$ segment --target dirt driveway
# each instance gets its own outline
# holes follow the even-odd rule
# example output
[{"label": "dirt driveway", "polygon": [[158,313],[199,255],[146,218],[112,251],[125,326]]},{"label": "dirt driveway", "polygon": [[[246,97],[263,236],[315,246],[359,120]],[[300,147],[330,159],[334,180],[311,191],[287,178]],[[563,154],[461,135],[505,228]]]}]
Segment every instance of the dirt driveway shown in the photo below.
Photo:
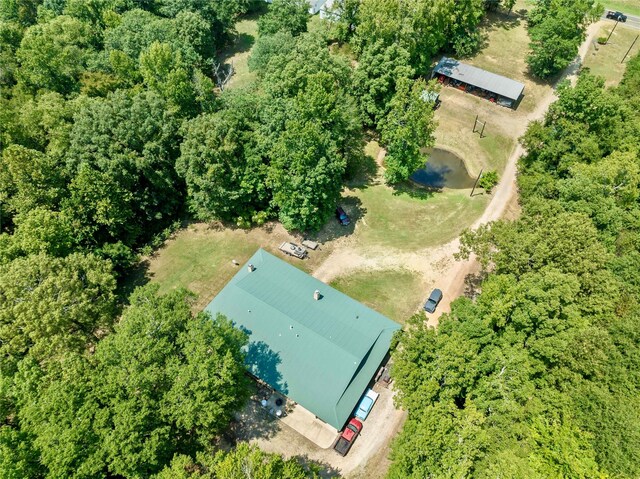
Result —
[{"label": "dirt driveway", "polygon": [[[331,449],[321,449],[287,426],[272,418],[266,417],[256,410],[247,414],[239,423],[237,439],[253,441],[266,451],[281,453],[288,457],[295,457],[320,464],[322,468],[322,477],[334,477],[339,474],[351,478],[366,478],[383,477],[388,467],[388,452],[390,443],[403,424],[406,414],[393,406],[393,390],[376,388],[381,395],[365,424],[362,433],[347,456],[341,457]],[[429,324],[437,327],[439,315],[450,310],[450,302],[464,293],[468,278],[480,269],[476,261],[456,262],[453,256],[459,249],[458,239],[438,247],[412,252],[395,252],[388,249],[363,249],[348,238],[338,238],[334,244],[331,253],[313,269],[313,276],[327,283],[337,276],[360,270],[381,270],[400,267],[420,273],[429,287],[438,285],[445,294],[437,315],[428,318]],[[519,144],[513,148],[499,184],[494,191],[491,202],[483,214],[474,224],[473,228],[501,218],[512,209],[517,200],[516,175],[518,158],[525,152]],[[530,115],[523,115],[516,121],[509,121],[511,138],[518,138],[523,135],[529,122],[536,119],[541,119],[551,103],[556,99],[554,90],[550,89]],[[589,28],[587,39],[580,49],[580,59],[584,58],[601,24],[594,24]],[[563,78],[574,75],[581,63],[577,60],[567,71]],[[463,102],[464,94],[455,101]]]},{"label": "dirt driveway", "polygon": [[374,389],[380,395],[364,424],[362,432],[347,455],[343,457],[336,453],[332,448],[322,449],[280,421],[264,412],[256,402],[252,402],[239,419],[235,433],[237,439],[251,441],[267,452],[280,453],[287,457],[299,457],[303,462],[312,461],[321,466],[321,477],[328,478],[340,476],[347,477],[360,476],[370,459],[384,450],[384,456],[377,459],[386,460],[386,448],[403,423],[406,413],[396,409],[393,403],[394,391],[375,384]]},{"label": "dirt driveway", "polygon": [[[453,256],[459,249],[459,239],[455,239],[447,244],[414,252],[395,252],[388,250],[362,250],[348,243],[342,244],[337,242],[332,253],[314,271],[313,276],[327,283],[337,276],[360,270],[380,270],[401,267],[421,274],[428,288],[436,286],[443,290],[444,296],[436,314],[428,317],[429,325],[437,326],[439,315],[450,311],[450,302],[462,295],[469,286],[469,281],[479,270],[479,265],[472,257],[469,261],[457,262]],[[510,155],[499,184],[493,191],[491,201],[481,217],[472,225],[472,229],[502,218],[512,205],[517,202],[517,188],[516,184],[517,160],[525,153],[521,144],[516,144]],[[566,78],[575,81],[577,71],[601,26],[599,22],[590,26],[587,32],[587,38],[579,50],[579,56],[563,75],[542,99],[534,111],[528,115],[514,116],[512,112],[498,110],[498,115],[503,115],[511,120],[500,123],[509,126],[511,138],[520,138],[525,132],[529,122],[542,118],[552,102],[556,100],[555,87],[562,80]],[[469,108],[465,101],[475,102],[479,99],[449,88],[457,106]]]}]

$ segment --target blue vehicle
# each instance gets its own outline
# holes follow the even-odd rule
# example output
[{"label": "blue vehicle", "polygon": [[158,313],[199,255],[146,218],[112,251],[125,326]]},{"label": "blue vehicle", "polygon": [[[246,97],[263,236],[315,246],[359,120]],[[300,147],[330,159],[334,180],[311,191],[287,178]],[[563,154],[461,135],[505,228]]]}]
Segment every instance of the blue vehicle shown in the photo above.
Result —
[{"label": "blue vehicle", "polygon": [[337,206],[335,213],[337,218],[339,222],[342,226],[346,226],[350,224],[350,219],[343,208],[341,206]]},{"label": "blue vehicle", "polygon": [[371,389],[367,389],[367,390],[360,402],[355,413],[355,417],[359,419],[364,421],[367,417],[379,395],[379,394]]},{"label": "blue vehicle", "polygon": [[439,303],[442,299],[443,295],[442,291],[439,289],[434,289],[430,295],[423,308],[426,312],[430,313],[434,313]]}]

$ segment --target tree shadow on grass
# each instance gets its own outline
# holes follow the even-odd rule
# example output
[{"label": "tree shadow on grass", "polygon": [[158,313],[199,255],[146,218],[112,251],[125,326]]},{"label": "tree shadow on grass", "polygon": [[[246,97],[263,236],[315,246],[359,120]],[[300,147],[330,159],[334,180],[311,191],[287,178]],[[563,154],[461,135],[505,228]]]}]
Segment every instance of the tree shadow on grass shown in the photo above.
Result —
[{"label": "tree shadow on grass", "polygon": [[464,296],[473,300],[480,294],[481,290],[482,284],[487,277],[489,273],[481,271],[477,273],[471,273],[466,275],[464,281]]},{"label": "tree shadow on grass", "polygon": [[116,293],[118,297],[123,304],[129,304],[129,297],[136,288],[141,287],[149,283],[151,279],[151,275],[149,271],[150,263],[148,259],[145,259],[138,262],[136,265],[126,272],[121,281],[119,281]]},{"label": "tree shadow on grass", "polygon": [[352,235],[355,231],[356,223],[362,219],[368,211],[363,207],[362,202],[357,196],[347,196],[340,199],[339,203],[350,218],[350,224],[345,226],[340,224],[334,214],[331,216],[326,224],[317,232],[307,233],[304,237],[320,243],[324,243],[338,238]]},{"label": "tree shadow on grass", "polygon": [[525,17],[518,11],[513,11],[508,14],[507,11],[495,11],[487,14],[481,24],[481,26],[491,31],[498,30],[511,30],[520,26],[525,19]]},{"label": "tree shadow on grass", "polygon": [[225,433],[225,440],[233,445],[241,441],[250,441],[256,439],[268,439],[273,437],[277,434],[280,425],[278,420],[265,409],[261,405],[258,401],[250,400],[244,408],[236,414]]},{"label": "tree shadow on grass", "polygon": [[424,200],[432,198],[437,193],[441,193],[443,188],[418,186],[410,181],[397,184],[393,186],[393,196],[407,196],[416,199],[420,199]]},{"label": "tree shadow on grass", "polygon": [[253,46],[256,40],[254,36],[244,32],[237,34],[235,40],[232,45],[225,49],[224,53],[227,58],[239,53],[243,53],[249,51]]},{"label": "tree shadow on grass", "polygon": [[325,462],[318,461],[310,459],[307,455],[298,455],[293,458],[302,465],[307,471],[311,472],[315,472],[320,478],[325,479],[337,478],[341,477],[340,474],[340,470],[336,468]]},{"label": "tree shadow on grass", "polygon": [[499,30],[511,30],[520,26],[527,18],[519,11],[513,11],[507,14],[507,11],[497,10],[488,12],[478,26],[480,38],[477,46],[467,55],[453,55],[457,58],[471,58],[476,56],[489,46],[489,33]]},{"label": "tree shadow on grass", "polygon": [[364,189],[373,184],[378,172],[378,164],[374,158],[366,154],[358,155],[358,156],[350,162],[347,173],[346,186],[353,189]]}]

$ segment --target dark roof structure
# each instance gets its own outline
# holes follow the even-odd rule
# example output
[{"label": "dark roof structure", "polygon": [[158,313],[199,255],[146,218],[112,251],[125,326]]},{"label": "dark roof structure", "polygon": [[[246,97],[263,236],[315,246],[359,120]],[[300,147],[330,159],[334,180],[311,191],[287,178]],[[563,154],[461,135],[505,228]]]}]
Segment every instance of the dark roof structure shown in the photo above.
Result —
[{"label": "dark roof structure", "polygon": [[263,250],[259,249],[205,309],[213,314],[222,313],[234,322],[235,326],[249,334],[249,344],[246,351],[246,365],[251,373],[337,429],[342,428],[389,350],[392,336],[400,328],[398,324],[298,269]]},{"label": "dark roof structure", "polygon": [[516,101],[520,98],[524,89],[525,85],[521,83],[503,76],[463,63],[451,58],[443,57],[434,69],[434,75],[443,75],[450,78],[473,86],[496,94],[511,100]]}]

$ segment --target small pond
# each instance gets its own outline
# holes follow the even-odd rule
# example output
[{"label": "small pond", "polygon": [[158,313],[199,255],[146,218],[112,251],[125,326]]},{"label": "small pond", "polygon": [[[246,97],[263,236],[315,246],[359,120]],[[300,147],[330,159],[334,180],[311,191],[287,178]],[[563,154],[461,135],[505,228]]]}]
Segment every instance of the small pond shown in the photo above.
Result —
[{"label": "small pond", "polygon": [[424,168],[418,170],[411,175],[410,179],[421,186],[432,188],[441,188],[445,187],[455,189],[464,189],[473,187],[475,179],[469,176],[465,163],[462,159],[450,151],[437,148],[435,148],[428,153],[429,158]]}]

